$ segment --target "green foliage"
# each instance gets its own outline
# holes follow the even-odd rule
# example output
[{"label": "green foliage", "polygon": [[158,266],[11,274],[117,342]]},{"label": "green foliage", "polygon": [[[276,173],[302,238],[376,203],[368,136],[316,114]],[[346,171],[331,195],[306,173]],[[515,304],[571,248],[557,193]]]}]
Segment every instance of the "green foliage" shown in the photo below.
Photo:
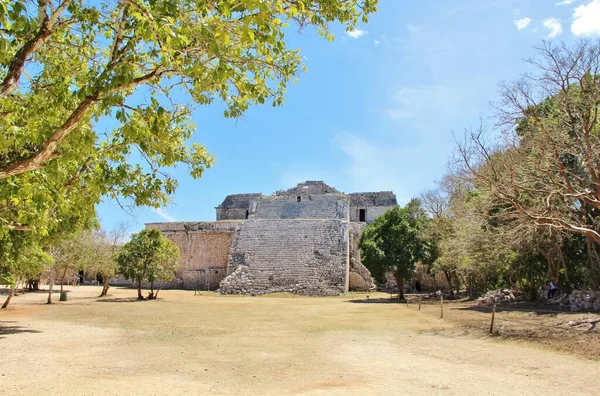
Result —
[{"label": "green foliage", "polygon": [[402,296],[403,281],[411,277],[418,262],[429,263],[435,260],[436,251],[434,242],[425,238],[424,231],[429,219],[420,204],[419,200],[413,199],[403,208],[395,207],[378,218],[363,231],[359,244],[362,262],[380,282],[387,272],[392,271],[397,279],[399,292]]},{"label": "green foliage", "polygon": [[91,259],[85,269],[87,274],[92,275],[99,275],[105,279],[109,279],[115,276],[117,272],[118,266],[117,262],[118,246],[119,241],[112,240],[104,231],[97,231],[89,236],[88,241],[90,248]]},{"label": "green foliage", "polygon": [[[5,131],[0,143],[0,238],[11,230],[28,230],[48,236],[68,223],[84,222],[94,215],[94,206],[104,196],[127,200],[135,205],[163,206],[177,187],[177,180],[167,173],[168,168],[185,165],[193,177],[198,178],[215,161],[204,146],[191,141],[195,127],[190,121],[192,106],[223,102],[225,117],[238,117],[252,105],[269,102],[276,106],[281,105],[288,84],[303,68],[300,50],[286,46],[285,34],[291,32],[292,26],[315,29],[322,36],[332,40],[329,25],[338,21],[351,30],[376,10],[377,0],[285,0],[159,1],[85,2],[81,0],[47,1],[34,5],[21,0],[0,0],[0,130]],[[110,120],[114,128],[100,131],[94,127],[99,120]],[[175,98],[186,98],[179,104]]]},{"label": "green foliage", "polygon": [[9,241],[6,237],[5,243],[0,244],[0,281],[4,284],[15,286],[19,283],[25,282],[28,279],[37,277],[47,268],[51,265],[53,261],[52,257],[42,250],[32,237],[27,235],[18,235],[20,236]]},{"label": "green foliage", "polygon": [[[135,281],[138,286],[138,298],[142,300],[141,291],[141,285],[143,281],[149,281],[152,287],[156,280],[168,281],[173,279],[179,263],[179,248],[171,241],[165,238],[159,230],[144,230],[136,234],[133,234],[131,240],[120,249],[117,255],[117,260],[119,267],[119,272],[126,277]],[[150,299],[157,297],[151,293]]]}]

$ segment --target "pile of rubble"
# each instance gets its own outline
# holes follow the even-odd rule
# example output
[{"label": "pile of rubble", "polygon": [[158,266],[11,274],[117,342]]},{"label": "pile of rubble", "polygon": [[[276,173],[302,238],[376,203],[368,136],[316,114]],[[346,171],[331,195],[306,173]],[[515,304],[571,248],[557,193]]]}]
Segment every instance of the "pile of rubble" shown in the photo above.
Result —
[{"label": "pile of rubble", "polygon": [[547,300],[547,304],[559,305],[561,307],[570,307],[571,312],[578,312],[584,310],[590,311],[591,310],[600,310],[600,292],[596,292],[591,290],[583,291],[577,290],[573,290],[571,294],[562,294],[555,298]]},{"label": "pile of rubble", "polygon": [[479,305],[492,304],[505,302],[509,303],[519,301],[518,297],[514,291],[507,289],[501,289],[497,290],[488,291],[485,295],[481,297],[476,300],[476,304]]}]

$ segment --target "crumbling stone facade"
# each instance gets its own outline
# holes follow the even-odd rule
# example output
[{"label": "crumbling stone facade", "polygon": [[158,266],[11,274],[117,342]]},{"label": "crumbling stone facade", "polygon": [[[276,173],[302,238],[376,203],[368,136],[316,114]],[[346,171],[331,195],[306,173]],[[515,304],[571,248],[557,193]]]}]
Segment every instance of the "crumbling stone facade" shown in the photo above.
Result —
[{"label": "crumbling stone facade", "polygon": [[317,220],[311,219],[277,220],[248,220],[241,228],[232,247],[228,268],[229,275],[221,283],[221,293],[262,294],[269,292],[293,292],[298,294],[319,295],[338,295],[348,290],[348,223],[340,220]]},{"label": "crumbling stone facade", "polygon": [[235,231],[241,221],[220,221],[216,222],[188,222],[152,223],[145,226],[149,229],[158,229],[168,238],[177,244],[180,249],[180,265],[174,281],[166,287],[181,287],[187,289],[208,289],[213,290],[218,288],[221,281],[227,274],[227,264]]},{"label": "crumbling stone facade", "polygon": [[367,224],[397,204],[395,195],[391,192],[344,194],[321,181],[307,181],[285,191],[279,191],[268,197],[259,193],[230,195],[216,208],[217,222],[149,223],[146,228],[159,229],[179,246],[181,251],[180,261],[181,265],[172,286],[190,289],[201,288],[219,288],[221,293],[238,294],[261,294],[275,292],[289,292],[308,295],[337,295],[352,290],[370,290],[375,286],[369,271],[361,264],[358,248],[360,233]]}]

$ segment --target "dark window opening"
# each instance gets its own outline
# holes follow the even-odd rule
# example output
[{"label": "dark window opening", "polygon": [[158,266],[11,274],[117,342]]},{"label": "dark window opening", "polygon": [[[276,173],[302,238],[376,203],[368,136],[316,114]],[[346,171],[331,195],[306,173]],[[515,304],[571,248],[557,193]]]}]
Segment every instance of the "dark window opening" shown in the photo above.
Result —
[{"label": "dark window opening", "polygon": [[359,212],[359,221],[361,222],[365,222],[366,220],[366,209],[360,209]]},{"label": "dark window opening", "polygon": [[297,198],[297,202],[301,202],[301,196],[298,196]]},{"label": "dark window opening", "polygon": [[249,215],[249,210],[246,210],[245,217],[245,219],[248,219]]}]

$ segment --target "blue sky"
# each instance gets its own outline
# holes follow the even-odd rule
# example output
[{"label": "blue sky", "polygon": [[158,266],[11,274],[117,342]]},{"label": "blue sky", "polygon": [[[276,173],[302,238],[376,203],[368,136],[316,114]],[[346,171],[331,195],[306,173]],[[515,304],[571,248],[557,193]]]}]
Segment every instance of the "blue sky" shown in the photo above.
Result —
[{"label": "blue sky", "polygon": [[322,180],[344,192],[393,190],[401,205],[433,185],[445,173],[447,161],[454,147],[453,134],[490,116],[489,103],[496,99],[498,84],[529,70],[524,60],[534,54],[533,46],[545,39],[570,42],[580,37],[600,37],[600,0],[426,0],[416,1],[380,0],[380,9],[369,22],[349,34],[340,26],[332,27],[337,39],[331,43],[311,33],[288,36],[289,45],[301,49],[308,71],[299,76],[299,83],[290,86],[283,107],[260,106],[250,109],[243,118],[235,120],[222,118],[223,106],[218,103],[196,110],[193,119],[198,127],[193,140],[203,143],[216,157],[216,164],[197,181],[189,177],[183,168],[171,171],[178,176],[180,186],[170,205],[162,209],[136,208],[130,216],[109,200],[97,207],[102,226],[109,229],[119,223],[126,223],[132,232],[141,230],[146,222],[215,220],[215,208],[228,194],[251,192],[271,193],[305,180]]}]

